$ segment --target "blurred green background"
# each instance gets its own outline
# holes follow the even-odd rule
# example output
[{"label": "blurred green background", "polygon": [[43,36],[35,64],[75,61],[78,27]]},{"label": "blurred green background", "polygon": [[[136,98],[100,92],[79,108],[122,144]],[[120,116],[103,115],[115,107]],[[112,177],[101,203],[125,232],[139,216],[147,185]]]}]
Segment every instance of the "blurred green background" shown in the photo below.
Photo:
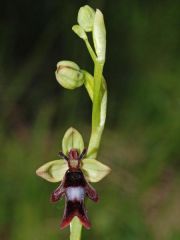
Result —
[{"label": "blurred green background", "polygon": [[87,143],[90,133],[91,103],[84,88],[80,88],[74,91],[69,91],[60,87],[55,79],[54,72],[58,61],[64,59],[76,61],[82,68],[92,71],[93,67],[83,42],[71,31],[72,25],[76,23],[76,18],[79,7],[87,3],[95,8],[99,8],[104,12],[107,31],[107,59],[104,73],[107,80],[109,93],[107,122],[98,159],[111,166],[112,172],[106,179],[95,185],[100,197],[100,201],[97,205],[87,200],[87,206],[93,229],[89,231],[83,230],[83,239],[126,240],[180,240],[180,193],[179,189],[180,179],[180,74],[180,17],[179,13],[180,5],[179,0],[155,1],[123,0],[119,1],[96,0],[98,1],[47,0],[31,1],[15,0],[13,1],[1,1],[0,16],[0,164],[0,240],[31,240],[68,239],[70,229],[60,230],[59,225],[64,206],[64,200],[54,205],[49,203],[50,193],[56,188],[57,184],[51,184],[37,177],[34,172],[39,166],[46,162],[57,158],[57,154],[61,147],[61,139],[67,127],[74,126],[82,133]]}]

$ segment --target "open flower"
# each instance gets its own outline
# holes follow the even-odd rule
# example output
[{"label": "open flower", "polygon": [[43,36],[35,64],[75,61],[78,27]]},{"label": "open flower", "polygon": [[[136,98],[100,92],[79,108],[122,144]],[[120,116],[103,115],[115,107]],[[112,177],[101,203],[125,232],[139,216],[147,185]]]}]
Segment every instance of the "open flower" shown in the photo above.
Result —
[{"label": "open flower", "polygon": [[99,199],[95,189],[88,182],[98,182],[103,178],[110,172],[110,168],[107,166],[94,159],[85,158],[86,151],[82,137],[78,131],[73,128],[69,128],[66,132],[63,139],[62,144],[62,152],[58,153],[61,159],[52,161],[45,164],[39,168],[36,172],[39,176],[51,182],[61,182],[57,189],[52,193],[51,197],[51,201],[54,202],[59,201],[61,197],[65,196],[65,206],[64,215],[60,226],[63,228],[69,225],[74,216],[78,217],[85,228],[90,228],[90,223],[87,216],[87,212],[84,205],[84,201],[85,195],[95,202]]}]

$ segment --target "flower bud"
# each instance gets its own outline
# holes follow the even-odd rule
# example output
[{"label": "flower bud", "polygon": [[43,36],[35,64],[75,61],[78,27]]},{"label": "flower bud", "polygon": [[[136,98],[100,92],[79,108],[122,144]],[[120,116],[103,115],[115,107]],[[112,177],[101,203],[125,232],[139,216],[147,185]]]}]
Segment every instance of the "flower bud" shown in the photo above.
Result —
[{"label": "flower bud", "polygon": [[87,32],[91,32],[93,28],[95,13],[95,12],[90,6],[86,5],[84,6],[79,9],[78,16],[78,20],[77,20],[80,26]]},{"label": "flower bud", "polygon": [[57,69],[55,73],[57,81],[65,88],[70,89],[74,89],[83,85],[84,81],[84,75],[81,71],[78,65],[75,63],[71,61],[61,61],[57,63]]},{"label": "flower bud", "polygon": [[72,29],[81,39],[86,40],[87,40],[87,36],[84,30],[81,26],[77,25],[74,25],[72,28]]},{"label": "flower bud", "polygon": [[102,12],[98,9],[97,8],[95,15],[94,25],[93,30],[93,37],[94,45],[98,59],[100,62],[104,62],[105,61],[106,47],[106,31],[105,27],[104,20]]}]

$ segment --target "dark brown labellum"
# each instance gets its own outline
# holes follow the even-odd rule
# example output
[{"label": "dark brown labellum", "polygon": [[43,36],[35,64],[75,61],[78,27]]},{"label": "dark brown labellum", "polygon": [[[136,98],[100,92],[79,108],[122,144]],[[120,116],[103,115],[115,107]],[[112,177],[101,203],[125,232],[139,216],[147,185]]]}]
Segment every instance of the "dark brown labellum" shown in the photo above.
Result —
[{"label": "dark brown labellum", "polygon": [[80,168],[80,162],[86,153],[86,149],[79,155],[78,151],[75,149],[71,149],[68,154],[68,156],[66,156],[62,153],[60,153],[60,157],[61,156],[68,161],[68,164],[69,168],[66,172],[64,177],[61,183],[57,189],[52,193],[51,198],[51,202],[55,202],[59,200],[64,196],[65,196],[65,208],[63,218],[61,222],[60,226],[62,229],[68,226],[75,215],[76,216],[78,217],[85,228],[89,229],[91,225],[87,215],[87,210],[85,209],[84,200],[86,196],[92,200],[96,202],[98,201],[98,196],[96,191],[86,180],[83,173]]}]

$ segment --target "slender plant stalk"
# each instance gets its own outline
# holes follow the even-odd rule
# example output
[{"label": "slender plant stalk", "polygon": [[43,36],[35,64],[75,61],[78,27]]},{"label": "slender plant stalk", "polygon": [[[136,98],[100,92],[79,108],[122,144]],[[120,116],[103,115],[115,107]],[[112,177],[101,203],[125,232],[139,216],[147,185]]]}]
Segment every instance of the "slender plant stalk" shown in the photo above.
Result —
[{"label": "slender plant stalk", "polygon": [[74,218],[71,223],[70,226],[70,240],[79,240],[81,239],[82,225],[77,217],[74,217]]},{"label": "slender plant stalk", "polygon": [[93,98],[92,117],[92,124],[91,135],[88,150],[88,154],[87,154],[89,158],[96,158],[100,143],[102,133],[104,128],[104,123],[102,127],[100,124],[101,116],[101,110],[102,96],[101,92],[102,86],[102,78],[103,64],[99,63],[96,59],[95,65],[94,76],[94,89],[93,94],[94,92]]},{"label": "slender plant stalk", "polygon": [[88,50],[93,61],[95,62],[96,60],[96,55],[93,50],[88,40],[89,39],[85,39],[85,43]]},{"label": "slender plant stalk", "polygon": [[100,92],[102,80],[102,71],[103,67],[97,60],[95,64],[94,79],[94,90],[93,101],[92,118],[92,131],[96,131],[96,129],[99,125],[100,119],[100,109],[101,105]]},{"label": "slender plant stalk", "polygon": [[[104,127],[105,121],[107,98],[107,93],[105,81],[102,74],[103,68],[103,64],[99,62],[96,59],[95,63],[94,78],[93,86],[91,85],[92,90],[93,88],[92,104],[92,126],[90,140],[88,148],[88,152],[87,154],[88,158],[96,158],[98,151]],[[71,231],[70,236],[70,240],[80,240],[81,238],[82,225],[81,224],[77,218],[74,218],[72,222],[70,227]],[[88,76],[88,82],[92,82],[92,77],[89,73]],[[101,121],[101,116],[102,112],[104,113],[103,117],[103,121]],[[104,98],[104,104],[101,103]],[[87,90],[91,88],[90,87],[88,88],[87,86]],[[89,95],[91,95],[89,91],[88,90]]]},{"label": "slender plant stalk", "polygon": [[[96,12],[97,16],[95,21],[97,25],[95,31],[97,32],[93,36],[93,38],[96,42],[96,54],[88,41],[88,38],[84,38],[84,41],[90,55],[94,63],[94,77],[87,72],[83,70],[85,77],[85,82],[84,84],[89,95],[92,101],[92,113],[91,134],[89,143],[88,147],[87,158],[92,158],[92,159],[97,157],[98,151],[100,144],[101,138],[104,128],[106,118],[107,96],[107,91],[106,84],[105,80],[103,76],[103,70],[105,59],[105,49],[106,42],[105,31],[105,27],[102,13],[98,9]],[[70,240],[80,240],[81,238],[82,226],[78,218],[74,218],[70,226],[71,233],[70,236]],[[100,55],[104,56],[103,60],[98,58],[98,52],[99,48],[101,50]]]}]

